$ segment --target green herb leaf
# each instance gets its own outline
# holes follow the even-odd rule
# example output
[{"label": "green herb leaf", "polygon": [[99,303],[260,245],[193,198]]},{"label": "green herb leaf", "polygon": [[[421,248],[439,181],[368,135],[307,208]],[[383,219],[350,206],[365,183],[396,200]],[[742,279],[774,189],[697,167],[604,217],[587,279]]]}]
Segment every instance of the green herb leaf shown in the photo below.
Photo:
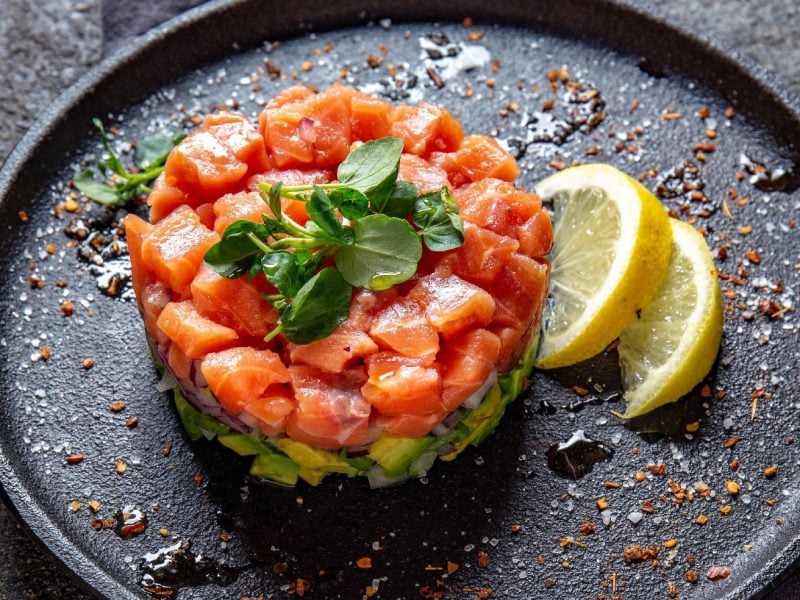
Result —
[{"label": "green herb leaf", "polygon": [[89,198],[104,205],[121,205],[126,202],[120,197],[116,189],[104,183],[94,180],[94,172],[90,169],[86,169],[73,178],[73,182],[80,192]]},{"label": "green herb leaf", "polygon": [[411,182],[399,180],[394,185],[388,194],[382,196],[374,196],[371,200],[371,208],[373,212],[385,214],[389,216],[400,217],[404,217],[414,212],[416,200],[419,194],[417,186]]},{"label": "green herb leaf", "polygon": [[376,290],[382,290],[407,280],[414,275],[422,251],[422,247],[418,237],[411,226],[403,219],[375,213],[353,223],[354,238],[351,244],[341,246],[338,250],[335,258],[337,266],[347,282],[354,286]]},{"label": "green herb leaf", "polygon": [[266,246],[263,243],[259,245],[253,238],[262,239],[268,237],[269,231],[265,225],[245,220],[233,222],[225,231],[222,240],[213,245],[205,254],[204,259],[209,266],[220,275],[226,278],[233,279],[240,277],[251,270],[254,261],[258,255],[263,253]]},{"label": "green herb leaf", "polygon": [[342,185],[356,189],[366,194],[378,188],[388,180],[394,180],[397,176],[400,157],[403,149],[403,141],[398,138],[388,137],[366,142],[351,152],[339,166],[337,172],[337,178]]},{"label": "green herb leaf", "polygon": [[111,147],[105,130],[102,121],[95,117],[92,121],[93,125],[98,129],[101,135],[101,141],[104,149],[108,153],[109,157],[101,162],[109,169],[122,177],[127,177],[131,174],[123,167],[116,154]]},{"label": "green herb leaf", "polygon": [[445,251],[454,249],[462,245],[464,240],[463,224],[455,202],[447,187],[438,191],[422,195],[417,199],[413,221],[422,231],[423,238],[427,247],[434,251]]},{"label": "green herb leaf", "polygon": [[321,231],[335,238],[341,238],[343,234],[341,222],[330,199],[325,191],[321,187],[314,185],[312,194],[306,203],[306,209],[309,216],[314,223],[319,227]]},{"label": "green herb leaf", "polygon": [[278,290],[284,297],[291,298],[295,296],[304,282],[302,275],[303,270],[294,254],[287,252],[275,252],[264,255],[260,258],[260,264],[263,272],[267,280],[278,289]]},{"label": "green herb leaf", "polygon": [[171,150],[187,136],[184,131],[171,127],[165,127],[140,141],[137,145],[134,154],[134,161],[137,166],[146,171],[152,167],[162,166],[165,162]]},{"label": "green herb leaf", "polygon": [[344,217],[352,221],[362,218],[368,214],[369,201],[366,195],[362,192],[354,188],[347,187],[333,188],[328,192],[328,196],[333,206],[339,209]]},{"label": "green herb leaf", "polygon": [[269,188],[267,203],[275,219],[280,220],[282,215],[281,194],[282,182],[278,182]]},{"label": "green herb leaf", "polygon": [[349,316],[349,307],[352,289],[337,269],[328,267],[316,274],[302,286],[289,306],[281,316],[280,325],[285,336],[293,343],[304,344],[326,337]]}]

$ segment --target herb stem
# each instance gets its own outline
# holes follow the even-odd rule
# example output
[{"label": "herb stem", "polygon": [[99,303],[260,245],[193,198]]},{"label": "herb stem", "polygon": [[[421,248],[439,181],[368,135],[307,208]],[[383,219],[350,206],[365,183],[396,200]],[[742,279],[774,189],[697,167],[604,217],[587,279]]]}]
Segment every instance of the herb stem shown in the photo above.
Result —
[{"label": "herb stem", "polygon": [[272,249],[268,246],[252,232],[247,232],[246,235],[251,240],[253,244],[266,254],[271,253]]},{"label": "herb stem", "polygon": [[[270,244],[271,251],[287,248],[316,248],[329,245],[326,240],[311,238],[286,237]],[[251,236],[254,234],[249,234],[247,235]]]},{"label": "herb stem", "polygon": [[274,329],[264,336],[263,340],[266,344],[279,335],[283,332],[283,326],[279,323]]}]

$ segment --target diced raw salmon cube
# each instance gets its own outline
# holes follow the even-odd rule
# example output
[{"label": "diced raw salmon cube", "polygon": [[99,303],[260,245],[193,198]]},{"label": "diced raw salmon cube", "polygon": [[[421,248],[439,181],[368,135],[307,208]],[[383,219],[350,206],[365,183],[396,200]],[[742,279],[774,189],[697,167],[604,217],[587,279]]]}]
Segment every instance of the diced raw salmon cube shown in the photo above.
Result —
[{"label": "diced raw salmon cube", "polygon": [[194,307],[190,300],[179,302],[170,302],[162,310],[157,321],[158,328],[190,359],[200,359],[210,352],[218,351],[232,346],[238,337],[235,331],[202,316]]},{"label": "diced raw salmon cube", "polygon": [[370,356],[366,360],[369,378],[362,388],[363,397],[373,406],[384,415],[401,415],[405,414],[424,415],[444,412],[441,397],[441,381],[439,371],[433,367],[424,366],[424,361],[407,357],[391,352],[381,352]]},{"label": "diced raw salmon cube", "polygon": [[421,194],[438,191],[445,187],[450,188],[451,186],[446,173],[440,168],[413,154],[404,153],[400,159],[398,179],[411,182],[415,184]]},{"label": "diced raw salmon cube", "polygon": [[356,383],[349,379],[346,374],[340,375],[328,374],[309,366],[296,365],[289,367],[292,389],[294,390],[297,408],[290,416],[287,423],[287,434],[293,439],[324,448],[335,449],[345,446],[355,446],[362,445],[368,441],[371,406],[363,398]]},{"label": "diced raw salmon cube", "polygon": [[404,140],[405,151],[426,158],[432,151],[451,152],[457,150],[463,138],[463,131],[459,122],[445,109],[426,103],[416,105],[402,105],[395,107],[390,116],[390,132],[392,136],[400,138]]},{"label": "diced raw salmon cube", "polygon": [[304,345],[288,344],[290,360],[294,364],[306,364],[329,373],[338,373],[350,366],[359,359],[376,352],[379,348],[368,335],[346,321],[334,330],[329,336]]},{"label": "diced raw salmon cube", "polygon": [[491,295],[482,289],[454,275],[442,277],[434,273],[423,277],[409,293],[408,298],[418,303],[422,306],[431,325],[445,337],[453,337],[466,330],[487,325],[492,319],[495,309],[495,303]]},{"label": "diced raw salmon cube", "polygon": [[406,299],[401,299],[386,306],[383,310],[376,314],[369,331],[370,336],[383,347],[397,352],[403,355],[422,359],[431,363],[439,350],[439,336],[437,332],[428,321],[423,311],[416,302]]},{"label": "diced raw salmon cube", "polygon": [[264,337],[276,324],[279,316],[276,310],[267,302],[263,300],[255,284],[244,277],[236,279],[228,279],[221,276],[204,264],[191,284],[192,301],[199,314],[235,330],[242,336]]},{"label": "diced raw salmon cube", "polygon": [[484,384],[495,367],[501,347],[501,341],[496,335],[485,329],[475,329],[459,337],[444,343],[439,358],[442,365],[443,379],[442,400],[447,411],[455,410]]},{"label": "diced raw salmon cube", "polygon": [[224,193],[228,192],[246,176],[248,165],[240,160],[232,150],[209,131],[199,130],[188,136],[171,151],[167,160],[164,171],[166,185],[173,187],[179,187],[206,201],[212,201]]},{"label": "diced raw salmon cube", "polygon": [[153,229],[144,237],[141,248],[142,259],[159,279],[165,282],[176,292],[181,294],[185,292],[199,269],[207,250],[219,240],[219,236],[202,225],[197,214],[187,206],[176,210],[155,225]]},{"label": "diced raw salmon cube", "polygon": [[277,354],[269,350],[259,350],[249,347],[236,347],[207,354],[200,364],[201,371],[215,397],[219,400],[226,412],[236,415],[251,403],[262,397],[272,384],[286,383],[290,381],[289,371]]},{"label": "diced raw salmon cube", "polygon": [[244,411],[257,419],[261,432],[267,436],[274,436],[285,432],[287,420],[290,414],[295,410],[296,406],[291,390],[285,385],[272,385],[266,390],[265,395],[246,405]]}]

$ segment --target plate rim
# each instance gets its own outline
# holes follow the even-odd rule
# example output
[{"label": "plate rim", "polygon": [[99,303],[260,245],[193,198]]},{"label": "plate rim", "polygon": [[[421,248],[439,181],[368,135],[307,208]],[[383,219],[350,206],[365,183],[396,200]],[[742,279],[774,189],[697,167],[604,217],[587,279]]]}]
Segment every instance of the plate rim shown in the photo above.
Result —
[{"label": "plate rim", "polygon": [[[95,88],[125,65],[134,61],[158,41],[225,11],[248,4],[254,0],[211,0],[186,11],[135,37],[91,68],[47,106],[16,144],[0,168],[0,203],[4,202],[8,192],[35,151],[61,123],[67,113],[94,92]],[[99,598],[132,599],[145,597],[132,590],[109,572],[97,569],[91,558],[42,510],[9,461],[4,450],[4,441],[0,437],[0,497],[29,536],[86,592]],[[572,0],[592,5],[592,9],[625,11],[634,17],[671,30],[679,36],[703,47],[706,52],[725,62],[769,95],[773,101],[785,106],[800,124],[800,95],[780,87],[781,78],[748,56],[708,35],[694,32],[672,22],[654,6],[645,6],[644,0]],[[746,595],[755,598],[764,596],[800,565],[800,528],[782,549],[723,598],[730,600]],[[591,42],[614,46],[607,40],[587,38]],[[377,2],[370,2],[367,14],[374,9],[378,15]],[[635,56],[633,51],[615,48],[619,53]],[[556,32],[557,36],[567,37],[570,33]],[[733,101],[718,90],[720,96]],[[541,29],[549,29],[545,23]],[[572,37],[581,37],[573,32]]]}]

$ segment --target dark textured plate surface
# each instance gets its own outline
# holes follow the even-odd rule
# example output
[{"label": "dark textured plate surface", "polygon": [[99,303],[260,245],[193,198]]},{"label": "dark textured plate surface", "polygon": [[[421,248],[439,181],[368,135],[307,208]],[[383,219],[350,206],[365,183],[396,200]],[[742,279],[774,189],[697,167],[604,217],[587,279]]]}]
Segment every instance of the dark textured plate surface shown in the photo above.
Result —
[{"label": "dark textured plate surface", "polygon": [[[328,3],[305,0],[288,9],[254,1],[203,7],[149,35],[139,47],[104,64],[53,106],[12,155],[0,175],[2,263],[0,477],[4,494],[36,536],[89,588],[105,598],[140,598],[141,558],[148,552],[190,540],[192,556],[174,582],[180,598],[296,595],[298,577],[308,582],[307,598],[356,598],[375,586],[380,598],[469,597],[490,588],[498,598],[595,597],[662,598],[673,583],[682,598],[755,597],[800,557],[800,455],[797,437],[800,390],[797,320],[792,309],[773,319],[763,313],[794,307],[800,257],[797,192],[765,192],[738,178],[741,154],[770,168],[792,170],[799,154],[800,114],[793,102],[771,89],[763,73],[627,6],[605,2],[411,3]],[[105,297],[63,232],[72,218],[99,219],[103,211],[83,204],[80,216],[55,210],[77,165],[100,151],[88,121],[97,114],[118,125],[121,141],[138,137],[154,122],[208,111],[229,99],[254,116],[263,100],[297,79],[320,87],[339,79],[345,66],[354,84],[394,95],[390,62],[413,100],[424,99],[451,107],[469,132],[492,132],[523,152],[521,183],[530,186],[551,171],[551,160],[603,160],[636,174],[659,170],[645,181],[652,188],[687,160],[696,164],[706,202],[691,199],[691,190],[670,198],[675,179],[665,181],[664,203],[707,229],[714,250],[727,245],[727,258],[718,262],[730,308],[719,365],[708,381],[711,400],[701,391],[631,427],[609,414],[622,406],[613,400],[567,410],[579,385],[604,400],[617,390],[614,353],[577,368],[532,376],[529,393],[514,405],[494,436],[453,463],[436,465],[425,481],[371,492],[362,481],[328,479],[317,489],[280,490],[247,479],[247,463],[208,443],[189,444],[166,397],[153,389],[156,382],[134,303]],[[615,455],[575,482],[550,471],[544,452],[579,428],[613,449]],[[90,524],[128,505],[143,509],[150,523],[144,533],[126,540]],[[419,39],[442,32],[476,68],[447,78],[449,58],[427,61]],[[546,72],[563,67],[604,101],[571,97],[563,84],[551,93]],[[622,549],[633,544],[660,547],[656,561],[626,563]],[[564,144],[533,141],[550,118]],[[696,153],[711,125],[719,132],[702,163]],[[704,574],[713,565],[730,567],[730,578],[713,583]],[[469,14],[484,37],[470,40],[460,20]],[[654,506],[636,526],[627,519],[648,500]],[[700,492],[703,481],[711,491],[678,504],[681,489]],[[598,112],[605,120],[573,131],[575,122]],[[742,483],[742,494],[732,499],[724,488],[728,479]],[[267,59],[287,78],[271,80],[263,72]],[[82,464],[66,466],[63,458],[72,451],[86,454]],[[554,109],[530,122],[547,98],[554,98]],[[603,495],[611,505],[603,520],[594,502]],[[377,69],[366,66],[367,54],[381,55],[387,52]],[[439,90],[427,70],[430,66],[447,79]],[[31,273],[48,282],[41,290],[29,287]],[[58,307],[69,299],[76,313],[65,318]],[[122,414],[107,410],[115,399],[128,403]],[[697,585],[684,582],[689,569],[700,574]],[[371,556],[372,569],[359,569],[354,562]],[[129,466],[124,476],[114,472],[119,458]],[[653,474],[648,465],[664,463],[665,475]],[[777,476],[768,480],[762,470],[777,464]],[[594,534],[581,535],[583,522],[593,522]],[[42,345],[52,351],[49,361],[38,359]],[[736,434],[741,440],[730,450],[722,444]],[[86,507],[92,498],[101,502],[97,515]],[[16,214],[23,208],[31,220],[23,225]],[[705,527],[694,523],[700,513],[710,517]],[[679,543],[670,551],[661,544],[672,537]],[[86,357],[96,362],[90,371],[80,367]],[[744,258],[756,248],[761,264]],[[718,511],[724,503],[733,506],[728,517]],[[697,115],[706,106],[714,123]],[[252,74],[262,70],[256,92]],[[124,427],[134,414],[139,427]],[[448,577],[448,562],[459,567]]]}]

